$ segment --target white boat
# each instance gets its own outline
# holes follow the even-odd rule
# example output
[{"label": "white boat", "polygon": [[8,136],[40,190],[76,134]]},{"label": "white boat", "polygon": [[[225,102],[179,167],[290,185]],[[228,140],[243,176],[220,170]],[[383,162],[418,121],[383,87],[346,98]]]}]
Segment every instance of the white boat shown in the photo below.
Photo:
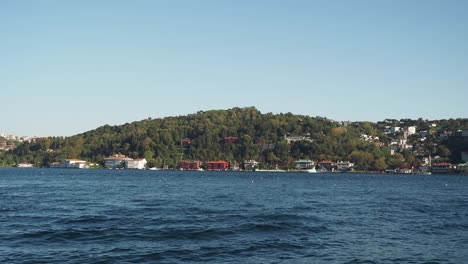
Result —
[{"label": "white boat", "polygon": [[312,167],[312,168],[305,171],[305,172],[310,173],[318,173],[320,172],[316,170],[315,167]]}]

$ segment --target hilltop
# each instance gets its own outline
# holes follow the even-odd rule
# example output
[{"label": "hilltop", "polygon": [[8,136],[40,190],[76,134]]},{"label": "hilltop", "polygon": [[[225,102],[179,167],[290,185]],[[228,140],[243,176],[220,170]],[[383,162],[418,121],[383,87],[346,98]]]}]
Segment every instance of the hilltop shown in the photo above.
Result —
[{"label": "hilltop", "polygon": [[102,163],[104,158],[116,154],[122,154],[133,158],[142,157],[146,158],[151,166],[161,167],[164,163],[174,169],[180,160],[225,160],[233,162],[240,162],[250,159],[258,160],[263,168],[271,168],[275,166],[289,167],[296,159],[327,160],[349,160],[355,163],[358,170],[382,170],[390,168],[415,167],[425,164],[430,156],[440,161],[461,162],[461,153],[468,150],[467,143],[462,137],[462,129],[468,128],[468,119],[431,120],[389,119],[376,123],[368,122],[338,122],[322,117],[315,117],[285,113],[280,114],[262,113],[254,107],[221,110],[201,111],[188,115],[144,120],[117,126],[106,125],[84,133],[69,137],[57,137],[39,138],[32,142],[24,142],[12,150],[0,153],[0,166],[13,166],[21,162],[30,162],[38,166],[48,166],[51,162],[62,161],[67,158],[78,158],[92,162]]}]

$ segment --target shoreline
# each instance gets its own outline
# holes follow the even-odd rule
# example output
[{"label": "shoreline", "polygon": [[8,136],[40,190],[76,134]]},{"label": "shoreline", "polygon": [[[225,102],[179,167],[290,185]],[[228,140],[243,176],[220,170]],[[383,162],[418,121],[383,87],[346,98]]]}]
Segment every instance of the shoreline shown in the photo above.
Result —
[{"label": "shoreline", "polygon": [[96,168],[59,168],[37,167],[0,167],[0,169],[44,169],[61,170],[59,169],[68,170],[107,170],[124,171],[147,171],[170,172],[222,172],[257,173],[289,173],[310,174],[314,175],[327,174],[363,174],[386,175],[422,175],[426,176],[437,175],[455,175],[468,176],[468,172],[452,172],[440,173],[440,172],[436,174],[432,173],[417,173],[419,172],[407,173],[390,172],[380,171],[348,171],[320,172],[310,173],[306,171],[296,170],[274,170],[276,169],[268,170],[269,169],[252,171],[238,170],[235,171],[231,170],[220,171],[218,170],[184,170],[170,169],[166,170],[160,169],[156,170],[146,169],[138,170],[140,169],[118,169]]}]

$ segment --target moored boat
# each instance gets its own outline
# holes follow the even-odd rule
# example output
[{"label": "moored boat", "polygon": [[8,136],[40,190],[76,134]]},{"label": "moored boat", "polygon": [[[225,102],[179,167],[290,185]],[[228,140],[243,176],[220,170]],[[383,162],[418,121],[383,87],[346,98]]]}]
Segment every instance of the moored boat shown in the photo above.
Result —
[{"label": "moored boat", "polygon": [[316,167],[313,167],[309,169],[304,172],[311,173],[318,173],[316,169],[314,168]]}]

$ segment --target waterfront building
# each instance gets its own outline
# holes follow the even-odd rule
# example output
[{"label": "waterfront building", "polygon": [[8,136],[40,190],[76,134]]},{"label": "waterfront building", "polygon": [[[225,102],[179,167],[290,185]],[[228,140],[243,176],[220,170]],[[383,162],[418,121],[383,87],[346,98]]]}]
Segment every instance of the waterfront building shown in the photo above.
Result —
[{"label": "waterfront building", "polygon": [[229,162],[221,160],[217,160],[219,161],[209,161],[207,164],[207,168],[208,170],[221,171],[226,171],[229,167]]},{"label": "waterfront building", "polygon": [[302,159],[294,162],[295,164],[295,168],[298,169],[311,169],[314,164],[314,162],[310,160],[306,159]]},{"label": "waterfront building", "polygon": [[454,171],[455,169],[455,168],[452,164],[445,162],[441,163],[437,163],[431,166],[431,172],[436,174],[439,173],[449,173]]},{"label": "waterfront building", "polygon": [[147,165],[147,160],[143,158],[138,158],[140,159],[132,159],[134,160],[128,159],[124,161],[125,167],[127,169],[136,169],[140,170],[145,169],[146,163]]},{"label": "waterfront building", "polygon": [[337,170],[340,171],[347,171],[351,170],[354,165],[354,163],[347,161],[338,161],[336,164]]},{"label": "waterfront building", "polygon": [[461,164],[458,165],[458,171],[464,174],[467,174],[468,172],[468,162]]},{"label": "waterfront building", "polygon": [[231,162],[229,167],[231,171],[239,171],[240,169],[240,164],[237,162]]},{"label": "waterfront building", "polygon": [[329,172],[333,172],[335,168],[335,163],[329,160],[325,160],[321,162],[319,162],[319,169],[323,172],[327,171]]},{"label": "waterfront building", "polygon": [[249,171],[255,171],[257,167],[259,162],[258,162],[254,160],[245,160],[244,163],[244,170]]},{"label": "waterfront building", "polygon": [[132,159],[124,155],[122,155],[116,154],[118,155],[111,156],[109,157],[104,159],[104,166],[107,168],[111,169],[124,168],[125,166],[125,161],[129,160],[133,160]]},{"label": "waterfront building", "polygon": [[430,173],[430,166],[429,166],[426,164],[419,166],[418,171],[420,172],[418,173],[426,174]]},{"label": "waterfront building", "polygon": [[75,159],[67,159],[63,162],[55,162],[50,164],[50,168],[71,168],[82,169],[87,168],[87,166],[86,161]]},{"label": "waterfront building", "polygon": [[30,163],[22,162],[24,163],[20,163],[16,166],[19,168],[33,168],[34,166],[34,164]]},{"label": "waterfront building", "polygon": [[181,161],[179,162],[178,163],[178,168],[181,170],[201,170],[202,162],[200,161]]},{"label": "waterfront building", "polygon": [[399,173],[404,174],[409,174],[413,173],[413,170],[408,168],[400,168],[399,171]]}]

